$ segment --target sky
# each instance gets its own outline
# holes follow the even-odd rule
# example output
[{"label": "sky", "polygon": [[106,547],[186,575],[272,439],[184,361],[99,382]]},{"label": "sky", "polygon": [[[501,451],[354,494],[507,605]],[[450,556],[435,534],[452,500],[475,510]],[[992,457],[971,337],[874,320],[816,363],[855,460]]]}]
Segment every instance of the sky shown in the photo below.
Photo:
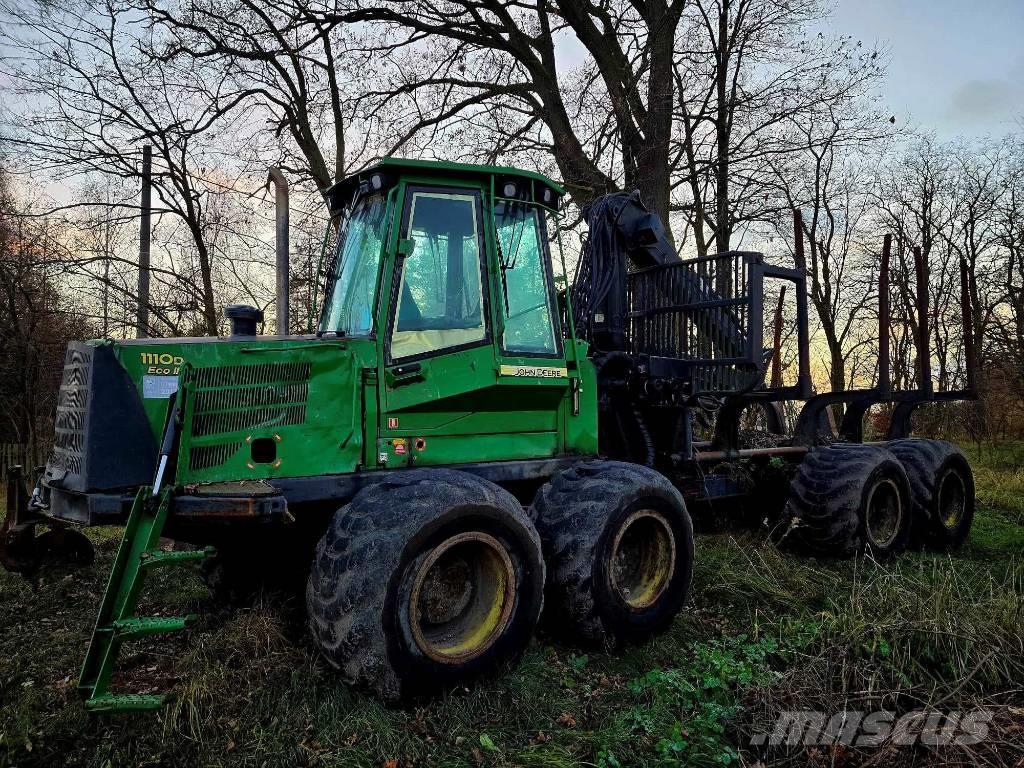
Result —
[{"label": "sky", "polygon": [[849,35],[868,44],[877,43],[889,51],[888,77],[882,88],[882,98],[900,123],[934,131],[941,140],[962,136],[1000,136],[1024,124],[1024,0],[835,0],[835,11],[825,28],[834,35]]},{"label": "sky", "polygon": [[[848,36],[869,46],[876,44],[887,53],[887,76],[881,87],[881,96],[899,126],[934,132],[940,140],[1003,135],[1024,128],[1024,0],[830,0],[834,12],[820,24],[820,31],[829,36]],[[585,50],[572,38],[559,39],[559,53],[570,67],[581,61]]]}]

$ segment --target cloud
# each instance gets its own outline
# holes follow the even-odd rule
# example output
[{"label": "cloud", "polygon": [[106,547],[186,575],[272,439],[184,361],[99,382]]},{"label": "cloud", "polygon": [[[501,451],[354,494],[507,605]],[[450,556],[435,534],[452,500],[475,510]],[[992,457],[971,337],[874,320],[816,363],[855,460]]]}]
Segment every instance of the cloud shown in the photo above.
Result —
[{"label": "cloud", "polygon": [[1013,66],[1006,77],[975,79],[964,82],[955,88],[951,95],[947,115],[951,119],[960,123],[976,123],[996,121],[1011,118],[1019,114],[1024,97],[1024,59]]}]

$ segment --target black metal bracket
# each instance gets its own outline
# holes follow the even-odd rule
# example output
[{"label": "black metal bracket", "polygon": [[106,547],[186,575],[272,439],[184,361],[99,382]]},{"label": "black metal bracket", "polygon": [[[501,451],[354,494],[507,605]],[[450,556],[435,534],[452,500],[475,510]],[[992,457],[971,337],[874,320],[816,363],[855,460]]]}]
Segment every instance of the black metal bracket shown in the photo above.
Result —
[{"label": "black metal bracket", "polygon": [[893,401],[897,403],[893,411],[887,435],[888,440],[902,439],[910,436],[912,432],[912,416],[915,409],[922,404],[935,402],[968,401],[977,400],[977,393],[971,389],[936,392],[909,391],[893,393]]},{"label": "black metal bracket", "polygon": [[839,430],[840,435],[845,442],[863,442],[863,426],[864,416],[871,407],[887,400],[892,396],[891,392],[884,394],[877,390],[867,390],[850,400],[847,404]]},{"label": "black metal bracket", "polygon": [[[805,403],[798,416],[794,434],[794,442],[799,445],[811,446],[819,443],[823,440],[830,440],[836,437],[827,409],[833,405],[862,401],[866,398],[876,397],[878,390],[854,390],[824,393],[812,396]],[[838,433],[844,440],[851,439],[847,433],[845,420]]]},{"label": "black metal bracket", "polygon": [[789,399],[796,399],[790,396],[795,388],[788,388],[784,390],[759,390],[744,394],[726,397],[716,416],[714,433],[711,446],[712,450],[732,451],[739,449],[739,421],[744,410],[755,403],[762,408],[766,419],[766,431],[771,434],[785,434],[784,417],[780,402]]},{"label": "black metal bracket", "polygon": [[29,508],[29,492],[25,483],[23,468],[18,465],[9,467],[6,480],[6,515],[0,530],[0,562],[7,571],[26,575],[35,570],[38,562],[37,551],[34,545],[36,525],[45,520],[43,516]]},{"label": "black metal bracket", "polygon": [[[890,391],[886,392],[879,389],[824,393],[810,398],[805,404],[798,418],[795,434],[795,443],[809,446],[816,444],[822,440],[837,437],[846,442],[863,442],[863,419],[870,407],[883,403],[895,403],[887,435],[888,440],[908,438],[912,431],[912,415],[915,409],[924,403],[977,400],[977,393],[970,389],[939,392],[920,390]],[[846,409],[836,436],[827,420],[826,408],[838,403],[846,403]]]}]

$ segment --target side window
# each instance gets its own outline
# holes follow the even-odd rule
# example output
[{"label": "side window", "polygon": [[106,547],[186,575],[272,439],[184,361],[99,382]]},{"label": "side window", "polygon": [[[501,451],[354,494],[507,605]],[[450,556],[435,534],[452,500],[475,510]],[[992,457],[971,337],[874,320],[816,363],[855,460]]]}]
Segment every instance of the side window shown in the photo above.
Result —
[{"label": "side window", "polygon": [[537,209],[523,203],[501,200],[495,204],[495,218],[503,281],[503,309],[505,320],[502,348],[509,352],[555,355],[559,353],[553,317],[549,267],[544,246],[544,236]]},{"label": "side window", "polygon": [[412,191],[405,237],[413,241],[413,251],[403,259],[398,289],[397,315],[394,322],[391,340],[391,358],[398,359],[484,340],[486,335],[478,225],[480,198],[474,192],[420,191]]}]

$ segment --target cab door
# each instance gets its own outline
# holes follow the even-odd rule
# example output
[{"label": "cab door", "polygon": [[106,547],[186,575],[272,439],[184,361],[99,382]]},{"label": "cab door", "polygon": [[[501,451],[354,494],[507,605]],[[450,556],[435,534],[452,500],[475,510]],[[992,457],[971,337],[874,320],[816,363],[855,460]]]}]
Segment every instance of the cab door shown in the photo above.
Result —
[{"label": "cab door", "polygon": [[[568,388],[559,334],[555,329],[537,330],[536,312],[553,321],[553,305],[548,297],[544,310],[533,309],[525,289],[530,257],[502,270],[496,256],[494,212],[485,210],[485,188],[471,185],[443,186],[405,184],[404,201],[392,279],[382,361],[378,451],[378,466],[455,464],[554,456],[561,450],[560,407]],[[541,273],[537,286],[549,282]],[[506,353],[506,326],[511,347]],[[506,302],[505,285],[512,289]]]},{"label": "cab door", "polygon": [[568,365],[556,305],[551,256],[541,208],[522,200],[498,197],[492,207],[496,262],[496,313],[499,330],[496,339],[499,397],[506,402],[515,403],[520,423],[549,433],[555,439],[554,452],[565,452],[565,434],[568,423],[578,409],[570,405],[578,384],[579,373],[575,365]]}]

